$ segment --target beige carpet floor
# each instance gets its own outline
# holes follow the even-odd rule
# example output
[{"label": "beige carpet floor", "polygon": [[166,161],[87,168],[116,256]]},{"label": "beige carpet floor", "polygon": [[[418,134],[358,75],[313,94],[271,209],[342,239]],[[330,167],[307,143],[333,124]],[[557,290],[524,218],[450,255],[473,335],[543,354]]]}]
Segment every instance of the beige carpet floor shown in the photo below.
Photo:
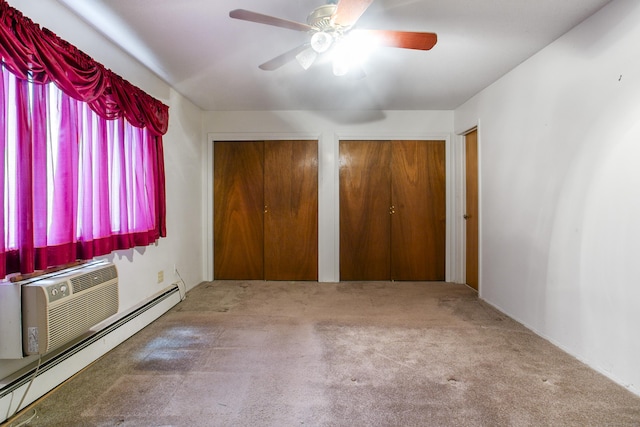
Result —
[{"label": "beige carpet floor", "polygon": [[640,426],[640,398],[574,359],[483,302],[466,286],[441,283],[381,282],[345,283],[216,281],[202,284],[190,292],[186,300],[35,405],[37,416],[29,426]]}]

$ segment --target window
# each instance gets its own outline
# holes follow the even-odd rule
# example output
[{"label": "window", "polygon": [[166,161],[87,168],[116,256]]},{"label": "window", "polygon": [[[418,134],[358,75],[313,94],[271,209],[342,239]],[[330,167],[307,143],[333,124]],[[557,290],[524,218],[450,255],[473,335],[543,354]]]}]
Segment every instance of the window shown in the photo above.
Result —
[{"label": "window", "polygon": [[157,164],[155,138],[144,128],[135,128],[124,119],[106,120],[91,110],[87,104],[67,96],[52,83],[44,85],[21,80],[2,67],[0,87],[2,119],[0,144],[2,196],[4,234],[0,240],[0,252],[6,255],[6,273],[31,271],[105,254],[115,250],[150,244],[159,237],[156,196]]},{"label": "window", "polygon": [[0,226],[0,279],[13,272],[27,273],[81,259],[88,259],[120,249],[149,244],[166,235],[164,169],[162,137],[168,130],[168,107],[117,75],[50,31],[43,29],[6,3],[0,0]]}]

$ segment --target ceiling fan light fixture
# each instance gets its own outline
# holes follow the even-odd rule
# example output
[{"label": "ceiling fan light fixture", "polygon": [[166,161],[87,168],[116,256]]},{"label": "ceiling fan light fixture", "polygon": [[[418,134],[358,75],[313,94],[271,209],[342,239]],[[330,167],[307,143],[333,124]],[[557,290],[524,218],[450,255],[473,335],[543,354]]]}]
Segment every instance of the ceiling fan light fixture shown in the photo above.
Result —
[{"label": "ceiling fan light fixture", "polygon": [[320,54],[334,63],[334,74],[341,75],[348,73],[350,69],[359,70],[374,46],[381,46],[420,50],[429,50],[437,43],[437,34],[424,32],[377,30],[363,30],[353,29],[356,23],[374,0],[325,0],[327,4],[315,8],[307,17],[307,24],[275,17],[243,9],[235,9],[228,13],[231,18],[289,29],[307,33],[309,42],[298,46],[260,65],[259,68],[265,70],[274,70],[291,61],[297,60],[304,69],[308,69],[317,59]]},{"label": "ceiling fan light fixture", "polygon": [[342,76],[348,73],[350,69],[353,64],[353,58],[349,56],[349,51],[344,43],[339,43],[332,49],[331,54],[331,58],[333,69],[333,74],[336,76]]},{"label": "ceiling fan light fixture", "polygon": [[338,60],[334,60],[333,63],[333,74],[336,76],[343,76],[347,74],[350,70],[350,64],[347,62]]},{"label": "ceiling fan light fixture", "polygon": [[333,42],[333,38],[331,34],[323,31],[318,31],[312,35],[310,40],[310,44],[313,50],[318,53],[323,53],[327,51],[331,46]]},{"label": "ceiling fan light fixture", "polygon": [[296,59],[298,63],[302,66],[304,70],[306,70],[311,67],[311,66],[315,61],[318,55],[316,51],[315,52],[312,48],[308,48],[296,55]]}]

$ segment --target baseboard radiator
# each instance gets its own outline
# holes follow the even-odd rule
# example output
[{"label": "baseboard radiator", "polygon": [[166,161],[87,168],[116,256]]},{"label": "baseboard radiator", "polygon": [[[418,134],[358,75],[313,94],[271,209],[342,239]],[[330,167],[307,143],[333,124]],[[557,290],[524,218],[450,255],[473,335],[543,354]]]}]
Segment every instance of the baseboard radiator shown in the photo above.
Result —
[{"label": "baseboard radiator", "polygon": [[182,300],[179,283],[170,286],[149,300],[125,313],[114,322],[81,337],[70,345],[53,352],[42,357],[39,364],[37,359],[31,366],[0,383],[0,423],[4,422],[15,413],[26,407],[83,369],[155,320]]}]

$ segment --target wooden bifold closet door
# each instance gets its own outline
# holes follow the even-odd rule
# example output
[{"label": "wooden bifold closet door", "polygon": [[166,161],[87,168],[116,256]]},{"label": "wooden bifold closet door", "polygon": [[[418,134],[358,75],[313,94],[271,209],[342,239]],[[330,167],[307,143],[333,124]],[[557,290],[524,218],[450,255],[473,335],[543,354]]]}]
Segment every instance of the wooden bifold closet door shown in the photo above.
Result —
[{"label": "wooden bifold closet door", "polygon": [[340,280],[389,280],[391,276],[390,241],[391,234],[390,209],[391,194],[390,179],[391,146],[388,142],[376,141],[340,141],[339,197],[340,203]]},{"label": "wooden bifold closet door", "polygon": [[252,141],[248,142],[214,142],[214,275],[215,279],[278,280],[317,280],[318,217],[317,190],[317,141]]},{"label": "wooden bifold closet door", "polygon": [[445,280],[446,211],[445,141],[340,141],[340,280],[415,280],[436,281]]},{"label": "wooden bifold closet door", "polygon": [[265,261],[264,274],[266,280],[318,280],[318,202],[317,145],[316,141],[265,141],[264,208],[264,257]]},{"label": "wooden bifold closet door", "polygon": [[245,279],[249,280],[262,279],[264,275],[264,236],[263,232],[264,188],[264,143],[260,142],[214,142],[214,278],[219,279]]}]

